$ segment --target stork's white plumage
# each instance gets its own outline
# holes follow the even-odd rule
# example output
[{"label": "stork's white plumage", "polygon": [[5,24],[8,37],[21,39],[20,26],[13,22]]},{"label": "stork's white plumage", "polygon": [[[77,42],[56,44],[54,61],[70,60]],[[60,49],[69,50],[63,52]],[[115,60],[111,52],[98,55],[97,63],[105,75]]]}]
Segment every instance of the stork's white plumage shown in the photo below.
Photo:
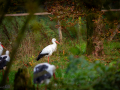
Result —
[{"label": "stork's white plumage", "polygon": [[[2,70],[5,69],[7,65],[7,64],[10,60],[9,53],[9,51],[7,50],[5,55],[0,56],[0,70],[4,71]],[[3,73],[3,75],[4,75],[4,74]]]},{"label": "stork's white plumage", "polygon": [[0,57],[7,61],[8,63],[10,61],[9,52],[8,50],[7,50],[5,55],[1,55]]},{"label": "stork's white plumage", "polygon": [[[41,84],[41,83],[45,83],[46,85],[49,84],[50,80],[51,77],[54,76],[55,79],[55,69],[57,68],[55,66],[48,63],[42,63],[35,66],[34,68],[34,78],[33,81],[34,81],[34,83]],[[38,74],[36,78],[35,75]],[[46,71],[46,72],[45,71]],[[44,73],[45,72],[45,73]]]},{"label": "stork's white plumage", "polygon": [[57,44],[55,43],[61,44],[57,41],[55,40],[57,39],[53,38],[52,41],[53,44],[46,46],[39,54],[36,60],[38,61],[40,59],[44,56],[47,56],[48,58],[48,64],[49,62],[49,56],[51,56],[53,52],[55,52],[57,49]]},{"label": "stork's white plumage", "polygon": [[0,41],[0,57],[2,54],[3,50],[3,46]]}]

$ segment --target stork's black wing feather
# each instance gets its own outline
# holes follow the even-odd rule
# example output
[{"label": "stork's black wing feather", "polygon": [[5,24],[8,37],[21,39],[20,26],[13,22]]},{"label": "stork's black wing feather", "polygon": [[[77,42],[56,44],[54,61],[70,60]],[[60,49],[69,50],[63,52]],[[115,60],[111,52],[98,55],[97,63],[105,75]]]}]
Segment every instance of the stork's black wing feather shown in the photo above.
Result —
[{"label": "stork's black wing feather", "polygon": [[3,59],[4,60],[0,60],[0,70],[4,68],[2,67],[5,67],[7,63],[7,61]]},{"label": "stork's black wing feather", "polygon": [[7,56],[3,57],[0,57],[0,70],[4,68],[2,67],[5,67],[7,65],[8,61],[6,61]]},{"label": "stork's black wing feather", "polygon": [[7,57],[8,56],[4,56],[3,59],[5,60]]},{"label": "stork's black wing feather", "polygon": [[[44,74],[37,77],[35,77],[33,81],[35,82],[33,83],[40,83],[46,79],[50,79],[51,78],[51,74],[47,72],[47,73]],[[45,65],[41,65],[35,68],[36,70],[34,73],[34,75],[40,73],[42,73],[49,67]]]},{"label": "stork's black wing feather", "polygon": [[44,56],[50,54],[48,53],[41,54],[41,51],[40,53],[36,59],[37,61],[43,57]]}]

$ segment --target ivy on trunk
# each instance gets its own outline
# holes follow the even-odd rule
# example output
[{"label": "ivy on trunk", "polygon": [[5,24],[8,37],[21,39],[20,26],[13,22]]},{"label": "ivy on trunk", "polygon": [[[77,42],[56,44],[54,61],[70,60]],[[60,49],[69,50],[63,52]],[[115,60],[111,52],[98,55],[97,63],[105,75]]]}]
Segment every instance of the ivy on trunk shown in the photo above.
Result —
[{"label": "ivy on trunk", "polygon": [[87,15],[86,19],[87,21],[87,44],[86,53],[87,55],[102,56],[104,54],[103,47],[103,41],[104,39],[102,37],[103,29],[102,31],[103,26],[102,21],[102,17],[101,19],[102,16],[93,12],[89,12]]}]

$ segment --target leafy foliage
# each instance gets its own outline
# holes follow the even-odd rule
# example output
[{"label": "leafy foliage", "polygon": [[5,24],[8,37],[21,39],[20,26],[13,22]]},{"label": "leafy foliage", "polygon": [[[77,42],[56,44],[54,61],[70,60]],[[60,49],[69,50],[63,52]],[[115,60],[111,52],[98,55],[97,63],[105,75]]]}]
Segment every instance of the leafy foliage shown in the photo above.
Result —
[{"label": "leafy foliage", "polygon": [[69,51],[73,53],[73,55],[79,55],[80,53],[80,52],[79,48],[75,47],[71,47]]},{"label": "leafy foliage", "polygon": [[102,62],[98,60],[93,63],[91,63],[88,61],[83,58],[85,57],[75,58],[73,57],[75,56],[69,56],[70,63],[69,63],[67,68],[65,72],[64,71],[64,76],[63,78],[58,80],[54,80],[54,83],[58,84],[57,85],[56,87],[51,85],[51,84],[47,87],[49,88],[53,88],[57,89],[58,88],[62,90],[63,89],[74,90],[72,89],[81,90],[102,90],[100,89],[105,90],[114,90],[112,89],[118,90],[120,89],[119,85],[120,81],[120,66],[119,61],[120,63],[119,59],[117,62],[112,62],[108,65],[105,64],[105,62]]},{"label": "leafy foliage", "polygon": [[[82,57],[78,58],[78,55],[85,54],[86,44],[86,40],[90,40],[91,38],[95,40],[96,38],[96,43],[98,43],[104,35],[102,34],[105,34],[97,31],[102,31],[101,27],[103,24],[102,19],[97,20],[96,16],[99,17],[98,14],[102,15],[102,14],[98,12],[101,10],[103,4],[103,8],[110,8],[107,6],[113,7],[115,8],[114,0],[90,0],[90,2],[87,0],[70,0],[64,1],[66,0],[59,1],[59,0],[54,2],[54,0],[50,2],[48,0],[48,4],[46,5],[51,5],[47,7],[52,14],[54,14],[52,18],[50,16],[50,20],[54,19],[58,20],[58,16],[60,15],[59,21],[60,20],[63,26],[62,26],[65,38],[67,38],[68,39],[64,39],[65,45],[58,48],[58,52],[53,54],[53,56],[50,62],[51,63],[55,64],[58,69],[56,70],[57,76],[59,76],[57,80],[54,80],[49,86],[48,84],[48,89],[73,90],[111,90],[115,89],[119,90],[120,89],[119,85],[120,81],[119,60],[114,61],[107,65],[103,62],[99,61],[98,60],[91,63]],[[50,38],[58,36],[57,31],[55,27],[55,23],[49,21],[42,17],[38,16],[35,21],[35,18],[30,22],[28,27],[26,28],[27,23],[28,25],[29,18],[27,19],[25,24],[24,17],[22,18],[24,19],[18,18],[20,17],[15,18],[15,21],[10,20],[8,21],[3,21],[3,25],[5,30],[8,31],[11,41],[13,42],[17,39],[17,35],[18,35],[18,39],[13,47],[12,54],[12,61],[18,47],[20,43],[22,37],[24,33],[21,32],[23,32],[27,29],[26,36],[23,41],[23,42],[20,46],[21,51],[17,51],[21,54],[20,56],[13,59],[15,59],[20,63],[17,63],[16,67],[24,67],[27,63],[31,72],[33,69],[35,61],[33,62],[35,59],[34,55],[35,55],[35,57],[39,50],[48,44],[41,44],[47,41],[49,42]],[[14,84],[16,89],[23,86],[26,88],[30,88],[35,89],[31,82],[31,78],[28,74],[26,70],[24,71],[23,69],[19,69],[15,77],[15,82]],[[79,26],[74,27],[79,21],[80,25],[82,21],[78,20],[79,16],[85,16],[90,15],[88,18],[89,21],[85,22],[89,27],[87,31],[82,28],[81,31],[82,29],[81,36],[83,32],[85,38],[81,44],[79,40],[80,40],[78,32],[81,32],[77,29],[79,28],[75,29]],[[113,13],[109,12],[105,14],[105,25],[109,24],[108,25],[108,29],[111,28],[115,27],[119,22],[119,13]],[[119,50],[117,50],[113,55],[112,50],[113,52],[116,48],[119,49],[119,42],[116,44],[115,42],[112,46],[111,44],[106,45],[105,53],[112,56],[109,57],[115,56],[113,57],[119,56]],[[3,6],[5,2],[2,4],[0,1],[1,7],[0,7],[2,14],[0,21],[0,25],[3,17],[6,12],[10,13],[15,13],[13,12],[17,13],[16,10],[19,12],[17,9],[11,6],[10,8],[6,7]],[[39,3],[30,1],[27,3],[23,3],[27,5],[25,9],[31,13],[36,12],[38,9],[38,4]],[[90,32],[88,35],[96,28],[91,28],[93,27],[100,27],[94,32],[96,36],[94,38],[91,34],[91,37],[87,37],[85,33]],[[4,42],[6,43],[9,41],[7,41],[3,31],[0,31],[0,37],[2,41],[0,42]],[[14,1],[16,0],[12,0],[14,5],[15,5],[19,4],[20,0]],[[7,73],[5,77],[7,77],[8,73],[9,73],[12,62],[11,62],[8,69],[7,68]],[[113,33],[108,30],[107,31],[109,35]],[[5,84],[4,79],[3,78],[1,84]],[[71,54],[71,53],[75,56],[66,57]],[[7,2],[6,6],[10,5],[12,4]],[[119,9],[119,3],[115,6]],[[22,61],[25,61],[26,64],[23,64]],[[45,62],[44,58],[41,62]],[[98,50],[101,47],[97,46]],[[115,0],[115,2],[119,2],[120,1]],[[56,82],[57,86],[53,84]],[[87,46],[91,46],[89,43]],[[108,61],[111,61],[110,57]],[[20,32],[22,33],[19,35],[19,31]],[[47,0],[43,1],[42,2],[42,3],[46,1]],[[11,51],[11,47],[9,46],[9,47]],[[13,11],[10,12],[10,10],[13,10]],[[14,60],[15,64],[12,65],[15,65],[16,63]],[[86,15],[86,11],[88,11],[87,13]],[[110,22],[108,21],[112,21],[112,23]],[[76,43],[76,39],[77,37],[77,41]],[[15,68],[13,69],[17,69],[19,68]],[[99,50],[103,50],[103,47],[102,49]],[[0,29],[3,30],[3,28]],[[90,13],[92,12],[93,14]],[[113,17],[115,18],[110,18]],[[96,37],[99,36],[101,37]],[[45,38],[44,40],[42,39]],[[74,42],[73,40],[74,37]],[[103,45],[102,43],[101,46]],[[76,57],[77,54],[77,59]],[[57,61],[60,60],[62,61]],[[37,61],[36,64],[38,63]]]}]

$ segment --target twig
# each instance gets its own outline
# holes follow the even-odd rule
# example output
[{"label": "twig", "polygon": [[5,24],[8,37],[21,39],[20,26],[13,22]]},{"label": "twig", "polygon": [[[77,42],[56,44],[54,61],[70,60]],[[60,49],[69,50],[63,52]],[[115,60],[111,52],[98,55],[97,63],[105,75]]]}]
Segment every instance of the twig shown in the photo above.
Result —
[{"label": "twig", "polygon": [[108,10],[100,10],[103,12],[114,11],[120,11],[120,9],[112,9]]},{"label": "twig", "polygon": [[[28,13],[22,13],[18,14],[5,14],[5,16],[27,16],[31,14]],[[52,13],[44,12],[42,13],[34,13],[34,15],[48,15]]]}]

